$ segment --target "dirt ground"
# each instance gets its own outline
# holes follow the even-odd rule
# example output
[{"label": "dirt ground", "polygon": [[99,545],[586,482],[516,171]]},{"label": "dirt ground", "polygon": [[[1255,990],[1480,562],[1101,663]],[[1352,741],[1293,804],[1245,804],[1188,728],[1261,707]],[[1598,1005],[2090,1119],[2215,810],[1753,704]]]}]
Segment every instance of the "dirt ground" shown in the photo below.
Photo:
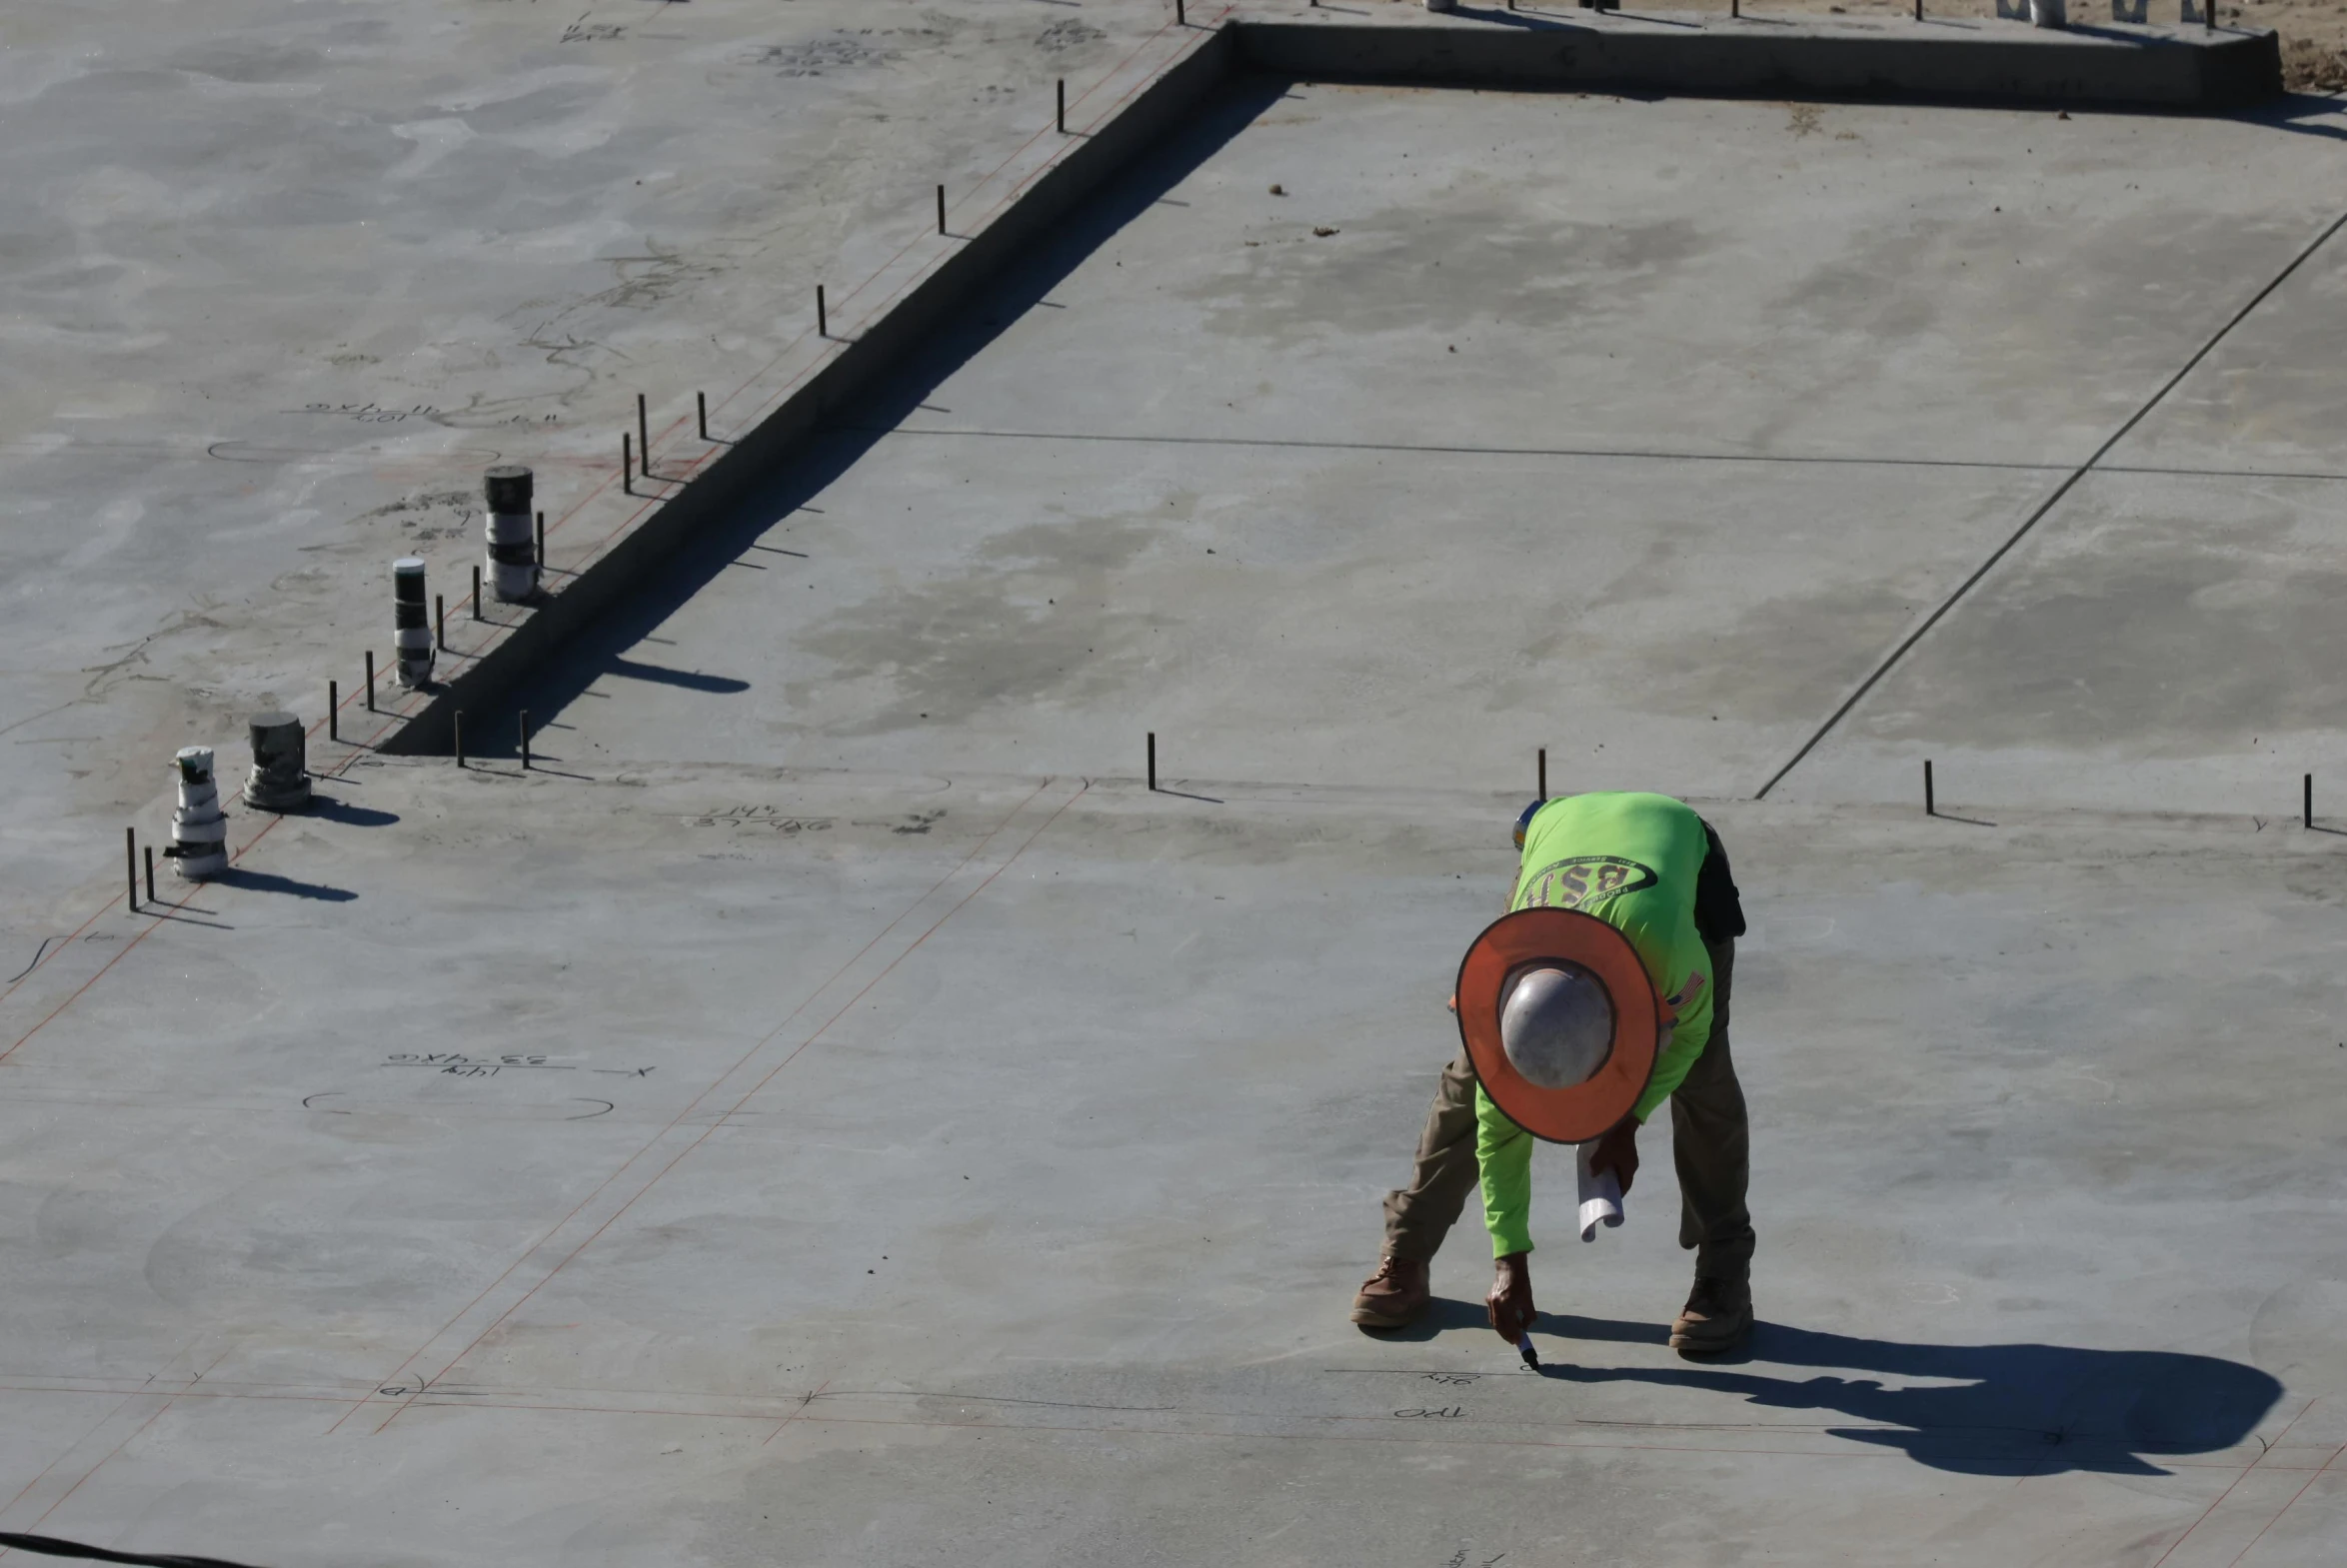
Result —
[{"label": "dirt ground", "polygon": [[[2328,93],[2347,90],[2347,0],[2218,0],[2220,22],[2227,27],[2276,30],[2282,41],[2285,84],[2291,91]],[[1886,14],[1910,12],[1913,0],[1744,0],[1748,14],[1827,12],[1842,14]],[[1995,16],[1995,0],[1925,0],[1927,14],[1952,17]],[[2107,0],[2070,0],[2072,19],[2083,22],[2103,20],[2111,14]],[[2184,0],[2150,0],[2147,20],[2173,23],[2179,19]],[[1668,0],[1665,10],[1728,10],[1727,0]],[[1559,0],[1538,0],[1543,7],[1556,6]]]}]

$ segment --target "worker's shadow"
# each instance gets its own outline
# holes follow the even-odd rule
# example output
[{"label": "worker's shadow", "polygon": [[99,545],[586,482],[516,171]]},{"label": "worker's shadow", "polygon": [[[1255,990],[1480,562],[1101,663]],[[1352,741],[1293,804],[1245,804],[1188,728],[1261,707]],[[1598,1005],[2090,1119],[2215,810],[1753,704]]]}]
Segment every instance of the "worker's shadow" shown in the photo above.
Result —
[{"label": "worker's shadow", "polygon": [[[1714,1362],[1687,1362],[1671,1367],[1542,1366],[1544,1377],[1580,1383],[1635,1382],[1737,1394],[1761,1409],[1834,1411],[1858,1424],[1823,1428],[1831,1436],[1900,1449],[1922,1465],[1968,1474],[2027,1475],[2079,1472],[2164,1476],[2155,1458],[2222,1451],[2244,1441],[2281,1396],[2280,1382],[2254,1367],[2213,1357],[2164,1351],[2100,1350],[2042,1344],[1940,1345],[1908,1343],[1807,1330],[1763,1322],[1733,1368]],[[1535,1332],[1568,1340],[1666,1343],[1661,1326],[1544,1313]],[[1759,1363],[1883,1374],[1899,1383],[1841,1375],[1781,1377],[1745,1369]]]}]

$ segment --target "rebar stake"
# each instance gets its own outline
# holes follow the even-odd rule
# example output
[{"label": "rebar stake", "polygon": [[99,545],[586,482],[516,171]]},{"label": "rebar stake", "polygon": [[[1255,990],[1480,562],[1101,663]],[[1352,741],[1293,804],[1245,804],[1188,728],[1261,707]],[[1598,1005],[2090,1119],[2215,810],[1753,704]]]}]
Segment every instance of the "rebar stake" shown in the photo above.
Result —
[{"label": "rebar stake", "polygon": [[339,710],[338,683],[330,678],[329,687],[329,740],[339,742]]},{"label": "rebar stake", "polygon": [[1157,748],[1157,737],[1153,732],[1148,734],[1147,747],[1147,760],[1148,787],[1153,792],[1158,790]]},{"label": "rebar stake", "polygon": [[706,443],[712,442],[709,432],[707,413],[706,393],[696,391],[699,438]]},{"label": "rebar stake", "polygon": [[151,844],[142,848],[147,902],[152,904],[158,901],[155,890],[155,873],[154,850]]},{"label": "rebar stake", "polygon": [[1926,815],[1936,815],[1932,762],[1926,759],[1923,764],[1923,778]]},{"label": "rebar stake", "polygon": [[1537,797],[1543,800],[1547,798],[1546,764],[1546,753],[1544,748],[1537,751]]},{"label": "rebar stake", "polygon": [[642,467],[646,478],[653,478],[650,467],[650,454],[651,444],[649,438],[647,400],[645,395],[637,394],[638,434],[637,444],[642,457]]},{"label": "rebar stake", "polygon": [[456,765],[460,770],[466,767],[463,733],[464,712],[460,710],[452,714],[452,739]]},{"label": "rebar stake", "polygon": [[483,621],[482,600],[482,567],[476,562],[472,567],[472,617],[476,622]]},{"label": "rebar stake", "polygon": [[1067,134],[1066,97],[1066,83],[1064,78],[1057,81],[1057,130],[1063,135]]},{"label": "rebar stake", "polygon": [[377,712],[374,656],[370,649],[365,655],[366,708],[370,713]]},{"label": "rebar stake", "polygon": [[623,432],[623,493],[630,496],[636,495],[633,488],[634,465],[632,443],[632,436]]},{"label": "rebar stake", "polygon": [[2304,827],[2311,829],[2313,825],[2312,796],[2312,775],[2309,773],[2304,776],[2303,784],[2302,818]]},{"label": "rebar stake", "polygon": [[139,860],[135,826],[128,826],[126,830],[126,911],[135,913],[139,907],[139,887],[138,882]]},{"label": "rebar stake", "polygon": [[942,184],[936,187],[938,232],[942,236],[947,235],[947,210],[946,187]]},{"label": "rebar stake", "polygon": [[529,771],[531,763],[530,741],[531,737],[528,711],[524,710],[519,712],[518,721],[519,743],[521,766],[524,771]]},{"label": "rebar stake", "polygon": [[828,314],[825,287],[819,283],[816,290],[816,296],[819,334],[820,338],[829,338],[828,325]]}]

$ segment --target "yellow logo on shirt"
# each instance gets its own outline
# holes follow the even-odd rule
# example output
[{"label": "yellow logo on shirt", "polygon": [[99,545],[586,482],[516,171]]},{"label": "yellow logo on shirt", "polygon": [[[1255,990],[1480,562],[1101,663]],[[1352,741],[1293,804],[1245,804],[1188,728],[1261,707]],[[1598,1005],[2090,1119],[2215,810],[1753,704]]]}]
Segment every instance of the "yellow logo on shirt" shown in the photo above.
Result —
[{"label": "yellow logo on shirt", "polygon": [[1525,881],[1516,907],[1580,908],[1583,904],[1653,885],[1658,880],[1656,873],[1644,864],[1617,856],[1588,855],[1563,858],[1542,867]]}]

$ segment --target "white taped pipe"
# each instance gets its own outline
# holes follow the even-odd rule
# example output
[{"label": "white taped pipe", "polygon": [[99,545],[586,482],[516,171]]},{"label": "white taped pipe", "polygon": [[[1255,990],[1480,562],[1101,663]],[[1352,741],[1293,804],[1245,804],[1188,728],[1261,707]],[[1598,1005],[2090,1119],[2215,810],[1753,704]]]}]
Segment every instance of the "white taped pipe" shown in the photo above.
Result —
[{"label": "white taped pipe", "polygon": [[433,634],[427,620],[425,564],[420,558],[401,558],[394,562],[396,675],[402,688],[413,689],[429,685],[434,662]]},{"label": "white taped pipe", "polygon": [[226,869],[226,817],[221,808],[214,776],[214,753],[210,748],[188,747],[177,753],[178,804],[172,820],[172,842],[165,851],[182,879],[199,880]]},{"label": "white taped pipe", "polygon": [[492,590],[501,602],[518,603],[534,598],[539,586],[539,572],[534,545],[533,513],[534,477],[529,467],[502,464],[485,472],[486,519],[485,528],[488,575]]}]

